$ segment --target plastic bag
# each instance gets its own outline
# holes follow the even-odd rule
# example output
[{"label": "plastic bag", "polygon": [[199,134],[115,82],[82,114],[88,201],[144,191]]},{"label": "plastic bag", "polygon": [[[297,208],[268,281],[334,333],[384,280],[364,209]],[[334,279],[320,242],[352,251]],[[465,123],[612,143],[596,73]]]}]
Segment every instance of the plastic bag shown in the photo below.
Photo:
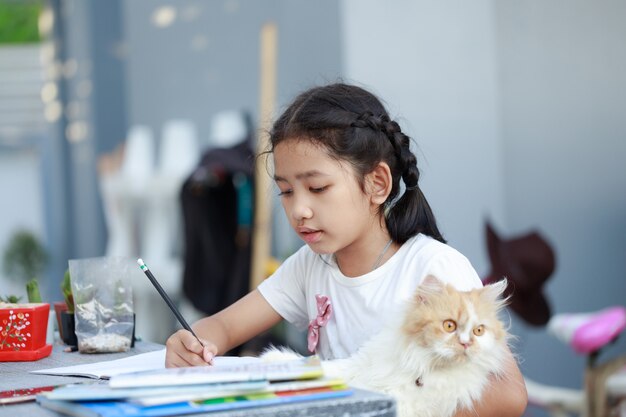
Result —
[{"label": "plastic bag", "polygon": [[102,257],[85,259],[69,260],[71,283],[75,306],[75,327],[79,351],[85,353],[123,352],[130,349],[133,335],[134,317],[131,279],[141,279],[141,272],[131,259],[116,257]]}]

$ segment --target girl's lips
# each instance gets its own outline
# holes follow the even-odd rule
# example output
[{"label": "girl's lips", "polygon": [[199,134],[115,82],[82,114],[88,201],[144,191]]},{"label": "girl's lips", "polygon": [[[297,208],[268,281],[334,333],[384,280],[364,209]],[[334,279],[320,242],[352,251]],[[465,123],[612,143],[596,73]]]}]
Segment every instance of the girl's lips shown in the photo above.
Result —
[{"label": "girl's lips", "polygon": [[320,240],[322,233],[321,231],[317,230],[302,229],[298,231],[299,236],[308,244],[315,243]]}]

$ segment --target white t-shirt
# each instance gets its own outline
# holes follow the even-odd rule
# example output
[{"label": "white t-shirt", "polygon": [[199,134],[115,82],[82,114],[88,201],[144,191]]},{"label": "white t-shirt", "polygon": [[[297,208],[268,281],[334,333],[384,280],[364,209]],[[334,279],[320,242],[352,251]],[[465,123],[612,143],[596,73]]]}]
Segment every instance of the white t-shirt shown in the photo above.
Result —
[{"label": "white t-shirt", "polygon": [[316,352],[323,359],[344,358],[356,351],[365,341],[380,330],[387,314],[396,314],[398,305],[411,296],[417,287],[427,275],[432,275],[462,291],[468,291],[482,286],[481,280],[467,258],[451,247],[425,235],[420,234],[406,241],[393,256],[377,269],[359,277],[347,277],[342,274],[331,255],[317,255],[306,244],[283,263],[274,274],[261,283],[258,289],[271,306],[285,319],[300,328],[305,329],[317,315],[316,294],[328,296],[332,305],[332,314],[327,324],[321,328]]}]

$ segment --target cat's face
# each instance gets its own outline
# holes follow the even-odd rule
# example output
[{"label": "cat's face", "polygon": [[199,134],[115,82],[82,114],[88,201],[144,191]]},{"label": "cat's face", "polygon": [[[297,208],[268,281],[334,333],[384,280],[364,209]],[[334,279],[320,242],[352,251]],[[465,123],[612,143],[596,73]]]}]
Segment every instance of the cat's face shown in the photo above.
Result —
[{"label": "cat's face", "polygon": [[506,337],[506,331],[497,316],[498,312],[505,304],[500,297],[506,286],[505,280],[468,292],[457,291],[452,286],[443,284],[434,277],[428,276],[418,289],[405,318],[403,330],[410,345],[414,343],[428,350],[436,365],[440,366],[474,360],[478,355],[489,354],[490,349],[503,343]]}]

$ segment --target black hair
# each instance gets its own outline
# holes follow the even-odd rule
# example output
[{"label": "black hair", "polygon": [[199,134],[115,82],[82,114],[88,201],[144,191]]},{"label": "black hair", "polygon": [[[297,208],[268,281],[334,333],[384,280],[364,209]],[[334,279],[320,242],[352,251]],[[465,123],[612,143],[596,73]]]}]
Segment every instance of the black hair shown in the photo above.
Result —
[{"label": "black hair", "polygon": [[[323,146],[328,151],[330,156],[348,162],[354,168],[361,187],[364,191],[364,178],[382,161],[386,162],[390,168],[392,176],[392,188],[389,196],[381,208],[390,237],[400,245],[419,232],[446,243],[438,229],[435,218],[429,205],[418,185],[419,173],[416,157],[410,149],[410,138],[402,132],[400,126],[390,118],[381,101],[373,94],[357,86],[340,83],[312,88],[298,95],[295,99],[275,122],[270,133],[270,153],[281,142],[291,139],[310,139]],[[398,198],[400,187],[400,178],[405,182],[405,192]]]}]

